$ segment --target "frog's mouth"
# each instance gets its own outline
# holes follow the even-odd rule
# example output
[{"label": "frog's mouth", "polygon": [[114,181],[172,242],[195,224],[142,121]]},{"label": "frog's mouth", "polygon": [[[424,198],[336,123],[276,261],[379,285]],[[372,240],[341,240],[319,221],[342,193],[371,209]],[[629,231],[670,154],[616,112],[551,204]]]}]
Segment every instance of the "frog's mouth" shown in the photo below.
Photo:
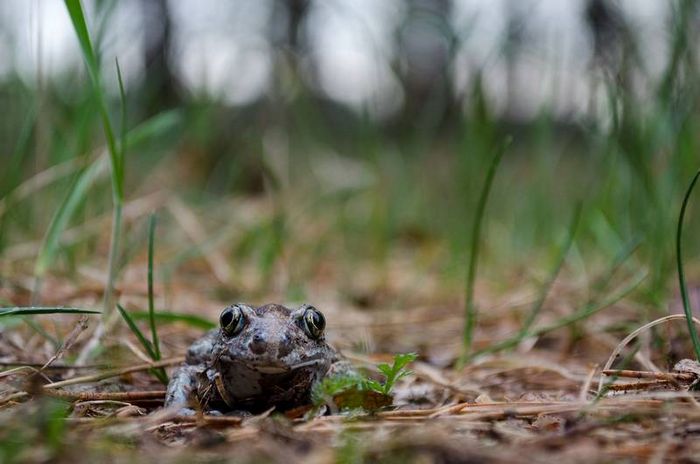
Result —
[{"label": "frog's mouth", "polygon": [[315,359],[298,363],[294,365],[279,365],[271,364],[245,363],[246,367],[264,374],[278,374],[288,372],[299,369],[307,367],[314,366],[322,361],[319,359]]}]

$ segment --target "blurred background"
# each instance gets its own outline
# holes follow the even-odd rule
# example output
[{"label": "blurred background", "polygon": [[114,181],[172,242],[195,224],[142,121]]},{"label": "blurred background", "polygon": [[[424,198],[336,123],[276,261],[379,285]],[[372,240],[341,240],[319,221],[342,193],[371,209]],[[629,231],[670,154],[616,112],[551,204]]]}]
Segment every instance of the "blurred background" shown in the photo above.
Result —
[{"label": "blurred background", "polygon": [[[147,214],[158,210],[158,272],[163,283],[179,277],[213,299],[311,298],[360,307],[399,307],[439,301],[457,305],[462,298],[475,207],[489,165],[507,137],[513,138],[497,171],[485,216],[477,287],[480,300],[539,285],[546,279],[578,204],[584,211],[565,269],[565,283],[585,294],[596,276],[632,248],[637,251],[624,264],[631,271],[646,268],[650,273],[638,293],[639,302],[649,313],[665,311],[675,287],[674,235],[682,195],[697,167],[700,114],[698,110],[698,4],[688,0],[486,0],[230,0],[83,1],[100,65],[111,118],[118,132],[129,132],[125,166],[125,233],[120,261],[124,282],[143,282],[143,273],[130,276],[127,265],[144,256]],[[5,0],[0,3],[0,284],[26,295],[14,304],[58,299],[50,284],[37,296],[29,278],[38,273],[96,289],[104,282],[112,205],[108,166],[88,172],[104,155],[104,134],[95,98],[64,3],[58,0]],[[77,208],[63,223],[55,257],[35,265],[54,217],[71,197]],[[686,233],[686,262],[698,254],[698,219],[690,211]],[[183,309],[192,304],[166,288],[163,306]],[[127,99],[121,105],[115,59],[121,69]]]}]

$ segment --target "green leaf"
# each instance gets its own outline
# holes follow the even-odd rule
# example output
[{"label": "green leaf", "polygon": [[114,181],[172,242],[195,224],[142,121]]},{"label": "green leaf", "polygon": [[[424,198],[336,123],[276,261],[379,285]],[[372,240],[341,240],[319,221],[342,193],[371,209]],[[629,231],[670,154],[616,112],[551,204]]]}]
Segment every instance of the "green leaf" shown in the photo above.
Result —
[{"label": "green leaf", "polygon": [[381,363],[376,366],[378,370],[387,376],[391,376],[393,373],[393,367],[385,363]]},{"label": "green leaf", "polygon": [[384,387],[380,382],[373,379],[365,379],[364,384],[368,389],[381,393],[384,393]]},{"label": "green leaf", "polygon": [[169,110],[157,114],[133,128],[128,133],[128,137],[126,143],[127,148],[131,149],[140,145],[146,141],[160,136],[172,130],[180,125],[184,119],[181,110]]},{"label": "green leaf", "polygon": [[394,369],[399,370],[403,368],[410,363],[416,360],[418,356],[415,352],[408,353],[398,354],[394,356]]}]

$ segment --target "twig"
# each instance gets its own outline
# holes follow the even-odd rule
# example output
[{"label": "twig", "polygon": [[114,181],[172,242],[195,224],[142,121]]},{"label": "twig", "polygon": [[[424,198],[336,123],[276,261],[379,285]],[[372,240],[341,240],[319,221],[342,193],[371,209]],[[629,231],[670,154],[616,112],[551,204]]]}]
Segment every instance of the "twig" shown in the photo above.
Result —
[{"label": "twig", "polygon": [[659,380],[689,382],[694,381],[697,377],[695,374],[686,372],[673,373],[645,371],[623,370],[617,370],[610,369],[603,371],[603,375],[629,378],[649,378]]},{"label": "twig", "polygon": [[69,392],[61,390],[50,389],[45,391],[45,395],[53,397],[70,400],[85,401],[119,401],[132,403],[134,402],[156,400],[164,400],[166,392],[165,390],[139,391],[115,392],[99,392],[95,391],[73,392]]},{"label": "twig", "polygon": [[76,324],[62,344],[56,352],[41,368],[42,371],[48,368],[55,361],[63,356],[65,352],[71,348],[77,340],[81,333],[87,329],[88,325],[88,316],[86,315],[81,316]]},{"label": "twig", "polygon": [[590,371],[584,382],[581,387],[579,394],[579,401],[584,402],[587,400],[587,395],[594,378],[598,368],[597,363]]},{"label": "twig", "polygon": [[661,387],[668,387],[673,386],[675,382],[668,380],[654,380],[650,381],[645,381],[632,383],[620,384],[609,385],[606,387],[608,391],[615,392],[622,392],[631,391],[646,390]]},{"label": "twig", "polygon": [[184,361],[184,357],[176,357],[156,362],[146,363],[124,368],[110,370],[100,373],[82,376],[69,379],[44,385],[43,386],[44,389],[60,388],[65,386],[98,381],[113,377],[115,377],[130,373],[147,370],[155,368],[165,367],[178,364]]},{"label": "twig", "polygon": [[[610,370],[612,365],[624,347],[632,340],[637,337],[640,333],[653,327],[672,320],[680,320],[678,319],[686,320],[686,315],[671,315],[660,318],[645,324],[632,332],[620,342],[611,354],[603,368],[603,374],[598,386],[598,397],[602,394],[605,383],[605,372]],[[700,320],[693,318],[693,320],[696,324],[700,324]]]}]

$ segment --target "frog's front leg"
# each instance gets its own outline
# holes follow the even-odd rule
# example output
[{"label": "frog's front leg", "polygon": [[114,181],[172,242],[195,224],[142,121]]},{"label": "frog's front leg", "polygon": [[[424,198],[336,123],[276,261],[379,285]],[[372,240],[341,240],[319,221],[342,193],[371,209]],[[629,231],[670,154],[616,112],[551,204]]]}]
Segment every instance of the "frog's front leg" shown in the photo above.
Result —
[{"label": "frog's front leg", "polygon": [[194,415],[194,410],[190,407],[192,402],[196,400],[195,395],[198,385],[198,379],[201,372],[201,367],[191,365],[187,364],[183,364],[180,368],[175,371],[168,385],[165,402],[165,407],[180,407],[178,413],[182,415]]},{"label": "frog's front leg", "polygon": [[353,365],[345,358],[339,354],[335,354],[331,360],[331,364],[329,368],[324,377],[326,378],[330,377],[345,376],[357,376],[358,374]]},{"label": "frog's front leg", "polygon": [[175,406],[181,408],[179,412],[184,415],[193,415],[194,411],[191,407],[192,403],[196,404],[200,381],[205,370],[205,367],[212,355],[214,343],[218,334],[218,330],[212,330],[205,335],[190,346],[187,353],[185,363],[179,368],[173,374],[168,385],[165,402],[165,407],[171,407]]}]

